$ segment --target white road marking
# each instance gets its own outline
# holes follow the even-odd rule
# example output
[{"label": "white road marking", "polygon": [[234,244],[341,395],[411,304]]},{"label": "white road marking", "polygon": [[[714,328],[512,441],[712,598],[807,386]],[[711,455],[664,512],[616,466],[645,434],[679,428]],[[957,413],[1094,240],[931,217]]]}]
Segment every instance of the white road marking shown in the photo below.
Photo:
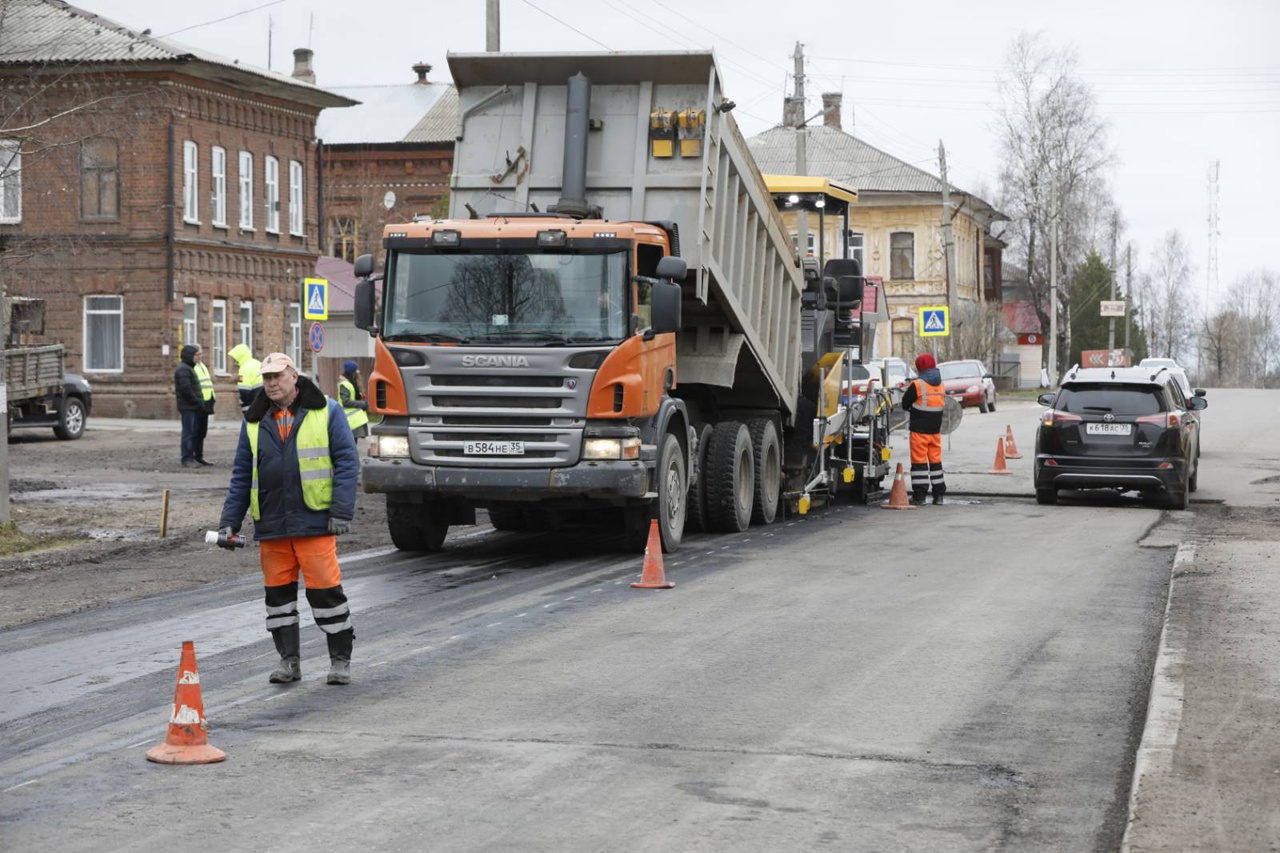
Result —
[{"label": "white road marking", "polygon": [[38,781],[38,779],[33,779],[23,782],[5,789],[1,793],[6,793],[14,791],[20,788],[34,783]]}]

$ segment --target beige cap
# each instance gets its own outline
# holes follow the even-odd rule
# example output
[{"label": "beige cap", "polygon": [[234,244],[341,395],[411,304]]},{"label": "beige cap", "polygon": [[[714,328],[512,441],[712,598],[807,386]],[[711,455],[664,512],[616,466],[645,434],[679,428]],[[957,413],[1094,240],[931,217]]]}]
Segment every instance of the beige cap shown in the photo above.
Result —
[{"label": "beige cap", "polygon": [[268,354],[263,360],[259,372],[262,375],[282,373],[288,368],[297,372],[296,367],[292,359],[288,355],[278,352]]}]

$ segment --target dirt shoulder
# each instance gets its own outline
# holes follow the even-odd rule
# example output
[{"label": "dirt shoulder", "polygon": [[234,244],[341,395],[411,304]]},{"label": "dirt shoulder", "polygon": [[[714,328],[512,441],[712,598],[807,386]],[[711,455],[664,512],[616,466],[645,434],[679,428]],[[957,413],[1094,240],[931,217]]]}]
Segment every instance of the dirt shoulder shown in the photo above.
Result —
[{"label": "dirt shoulder", "polygon": [[[240,421],[215,419],[206,442],[206,457],[214,466],[199,470],[181,468],[179,454],[180,429],[177,422],[91,419],[85,435],[77,441],[58,441],[48,429],[15,430],[9,444],[11,520],[24,535],[49,536],[57,546],[0,558],[0,630],[55,616],[256,573],[259,563],[257,549],[229,552],[203,543],[205,531],[216,527],[227,488]],[[352,533],[339,539],[340,554],[389,546],[384,497],[360,493]],[[169,494],[166,536],[160,534],[165,489]]]}]

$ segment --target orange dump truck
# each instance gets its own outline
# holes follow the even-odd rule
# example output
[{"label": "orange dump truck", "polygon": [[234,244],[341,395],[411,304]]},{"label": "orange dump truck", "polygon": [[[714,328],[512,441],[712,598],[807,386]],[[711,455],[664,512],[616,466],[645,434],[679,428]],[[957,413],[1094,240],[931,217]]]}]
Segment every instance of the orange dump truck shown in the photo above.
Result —
[{"label": "orange dump truck", "polygon": [[363,481],[366,492],[385,493],[391,537],[404,550],[437,551],[450,525],[474,523],[481,507],[497,529],[547,530],[580,518],[615,519],[628,547],[643,547],[654,518],[666,550],[678,548],[686,528],[730,532],[773,521],[783,505],[802,509],[853,481],[882,478],[887,439],[839,401],[840,378],[852,351],[836,339],[856,335],[863,282],[855,262],[836,260],[806,277],[766,185],[735,126],[711,52],[663,53],[450,55],[461,115],[448,220],[421,219],[385,227],[383,272],[370,254],[357,259],[356,324],[377,337],[368,397],[381,422],[374,427]]}]

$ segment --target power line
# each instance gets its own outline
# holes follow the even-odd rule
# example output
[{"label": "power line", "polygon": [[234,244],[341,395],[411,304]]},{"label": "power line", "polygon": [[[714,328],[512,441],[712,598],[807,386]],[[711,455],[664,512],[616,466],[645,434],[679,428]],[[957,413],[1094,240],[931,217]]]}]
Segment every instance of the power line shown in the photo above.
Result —
[{"label": "power line", "polygon": [[[565,27],[591,41],[607,50],[613,50],[610,46],[600,41],[534,4],[528,0],[521,0],[528,6],[548,17]],[[282,0],[277,0],[277,2],[282,2]]]},{"label": "power line", "polygon": [[288,0],[271,0],[271,1],[249,9],[243,10],[221,18],[189,26],[175,30],[158,37],[161,38],[167,38],[187,31],[204,27],[234,19],[287,1]]}]

